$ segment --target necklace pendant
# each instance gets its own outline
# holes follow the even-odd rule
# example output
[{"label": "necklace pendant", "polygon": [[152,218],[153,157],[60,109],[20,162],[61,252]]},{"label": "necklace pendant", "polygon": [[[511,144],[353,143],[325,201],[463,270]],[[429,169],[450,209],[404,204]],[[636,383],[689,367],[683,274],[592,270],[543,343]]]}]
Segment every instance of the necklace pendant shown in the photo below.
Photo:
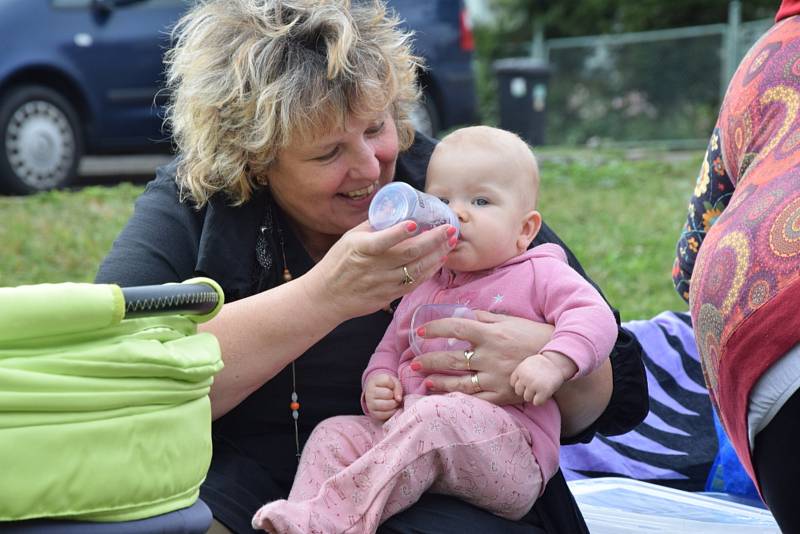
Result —
[{"label": "necklace pendant", "polygon": [[285,267],[283,271],[283,276],[282,274],[283,280],[284,282],[288,282],[292,280],[294,278],[293,277],[290,271]]}]

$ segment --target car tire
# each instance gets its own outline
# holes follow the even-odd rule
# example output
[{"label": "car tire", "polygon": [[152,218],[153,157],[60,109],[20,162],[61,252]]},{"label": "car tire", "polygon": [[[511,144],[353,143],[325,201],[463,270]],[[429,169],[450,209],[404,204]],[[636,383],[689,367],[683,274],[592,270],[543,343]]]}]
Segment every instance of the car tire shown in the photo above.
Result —
[{"label": "car tire", "polygon": [[79,162],[83,152],[83,142],[81,126],[76,110],[62,95],[47,87],[39,85],[22,85],[7,91],[0,101],[0,188],[5,192],[15,194],[25,194],[65,187],[74,182]]},{"label": "car tire", "polygon": [[418,131],[431,137],[435,136],[439,132],[440,126],[437,107],[432,97],[428,93],[423,95],[412,110],[410,116],[411,121],[416,131]]}]

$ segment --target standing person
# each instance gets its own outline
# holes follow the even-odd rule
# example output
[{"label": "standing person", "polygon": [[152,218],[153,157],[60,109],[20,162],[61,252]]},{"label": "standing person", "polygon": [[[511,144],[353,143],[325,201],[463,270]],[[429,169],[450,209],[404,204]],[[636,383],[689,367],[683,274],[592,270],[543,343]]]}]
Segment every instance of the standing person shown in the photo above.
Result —
[{"label": "standing person", "polygon": [[794,488],[800,476],[800,460],[793,447],[800,410],[800,317],[796,311],[800,298],[800,151],[798,141],[800,124],[800,2],[784,0],[776,17],[776,24],[749,50],[731,81],[691,200],[688,220],[679,241],[673,277],[679,292],[690,304],[696,338],[710,395],[739,458],[784,532],[800,532],[800,513]]},{"label": "standing person", "polygon": [[[214,454],[201,495],[215,516],[215,531],[251,532],[250,519],[263,503],[288,496],[302,446],[318,421],[337,415],[359,413],[360,375],[391,320],[390,304],[412,290],[414,284],[402,284],[406,270],[421,284],[441,268],[441,259],[457,244],[452,227],[440,227],[418,235],[410,222],[372,233],[366,223],[368,206],[377,189],[393,180],[403,180],[421,189],[434,141],[413,132],[408,114],[417,97],[416,74],[420,64],[410,51],[409,38],[380,2],[332,0],[211,0],[196,3],[174,30],[175,46],[168,53],[169,122],[180,156],[159,171],[137,202],[133,215],[99,269],[96,280],[126,286],[175,282],[201,273],[219,282],[227,299],[219,314],[200,328],[218,337],[225,367],[216,377],[211,392]],[[595,373],[566,383],[555,396],[562,413],[562,435],[584,440],[596,431],[612,433],[628,430],[645,416],[647,398],[639,345],[621,329],[612,358]],[[532,532],[580,532],[586,528],[563,478],[557,473],[528,516],[513,523],[454,498],[429,495],[382,526],[385,532],[462,532],[469,527],[488,533]],[[508,380],[521,359],[537,352],[551,336],[552,326],[487,312],[477,321],[446,320],[431,328],[431,335],[463,338],[473,346],[472,369],[481,372],[482,398],[499,406],[521,402]],[[469,376],[447,376],[445,370],[464,363],[463,350],[429,353],[419,361],[437,391],[474,391]],[[535,243],[561,241],[544,223]],[[571,266],[583,273],[576,259],[567,251]]]},{"label": "standing person", "polygon": [[[537,163],[528,146],[513,133],[484,126],[459,129],[446,137],[435,147],[428,167],[426,191],[450,205],[461,226],[458,245],[451,250],[441,270],[404,297],[362,378],[364,416],[338,416],[320,423],[307,442],[289,498],[265,505],[253,518],[253,526],[275,533],[340,532],[374,533],[380,523],[415,503],[427,490],[455,496],[505,518],[522,519],[558,468],[560,417],[552,395],[568,380],[591,373],[608,357],[618,334],[614,316],[598,291],[567,264],[565,252],[554,243],[528,248],[541,227],[541,216],[537,209],[539,175]],[[523,402],[500,407],[462,392],[430,396],[409,338],[413,315],[425,304],[461,304],[555,325],[552,338],[535,354],[524,359],[512,373],[510,383]],[[476,394],[480,391],[480,372],[468,373]],[[424,325],[415,333],[424,337]]]}]

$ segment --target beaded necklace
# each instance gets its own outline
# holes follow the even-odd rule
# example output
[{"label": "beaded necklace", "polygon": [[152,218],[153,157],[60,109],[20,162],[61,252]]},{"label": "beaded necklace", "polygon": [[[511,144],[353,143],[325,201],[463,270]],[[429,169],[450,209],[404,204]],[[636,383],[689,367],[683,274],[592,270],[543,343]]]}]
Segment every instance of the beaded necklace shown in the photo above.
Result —
[{"label": "beaded necklace", "polygon": [[[256,257],[263,270],[264,275],[268,275],[274,265],[273,256],[269,249],[273,249],[269,244],[270,239],[274,232],[277,236],[277,244],[280,248],[281,258],[283,262],[282,281],[278,283],[286,283],[294,279],[288,267],[285,250],[285,242],[283,230],[273,216],[272,203],[271,197],[267,197],[265,214],[261,225],[256,247]],[[290,363],[292,388],[289,406],[294,432],[296,455],[298,462],[301,455],[299,439],[299,426],[300,406],[296,383],[296,366],[294,360]],[[263,288],[264,278],[258,285]]]},{"label": "beaded necklace", "polygon": [[[271,205],[272,199],[268,197],[265,216],[261,226],[256,248],[256,258],[266,274],[270,272],[274,264],[268,241],[268,236],[277,234],[277,244],[280,250],[283,267],[280,283],[286,283],[293,280],[293,275],[289,269],[286,257],[284,233],[278,221],[274,219]],[[296,365],[294,360],[290,363],[292,388],[290,398],[289,409],[294,429],[296,456],[299,462],[301,454],[299,438],[299,430],[300,404],[296,384]],[[381,310],[392,315],[399,299]]]},{"label": "beaded necklace", "polygon": [[[300,405],[296,385],[296,371],[295,360],[291,361],[292,391],[290,397],[291,401],[289,405],[293,421],[296,450],[296,456],[299,462],[301,454],[299,440],[299,430],[298,425]],[[284,266],[282,274],[283,284],[293,280],[293,276],[288,268],[286,259],[283,234],[282,230],[278,225],[277,230],[279,238],[279,242]]]}]

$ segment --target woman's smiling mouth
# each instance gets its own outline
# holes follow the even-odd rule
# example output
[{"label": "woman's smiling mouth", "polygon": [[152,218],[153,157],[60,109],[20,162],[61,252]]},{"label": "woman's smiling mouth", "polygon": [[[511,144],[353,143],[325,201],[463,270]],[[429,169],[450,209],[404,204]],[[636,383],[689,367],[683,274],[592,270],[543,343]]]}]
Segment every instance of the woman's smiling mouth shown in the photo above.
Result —
[{"label": "woman's smiling mouth", "polygon": [[354,200],[360,200],[365,198],[371,195],[375,191],[378,186],[379,182],[376,181],[368,186],[360,189],[339,194],[349,199]]}]

